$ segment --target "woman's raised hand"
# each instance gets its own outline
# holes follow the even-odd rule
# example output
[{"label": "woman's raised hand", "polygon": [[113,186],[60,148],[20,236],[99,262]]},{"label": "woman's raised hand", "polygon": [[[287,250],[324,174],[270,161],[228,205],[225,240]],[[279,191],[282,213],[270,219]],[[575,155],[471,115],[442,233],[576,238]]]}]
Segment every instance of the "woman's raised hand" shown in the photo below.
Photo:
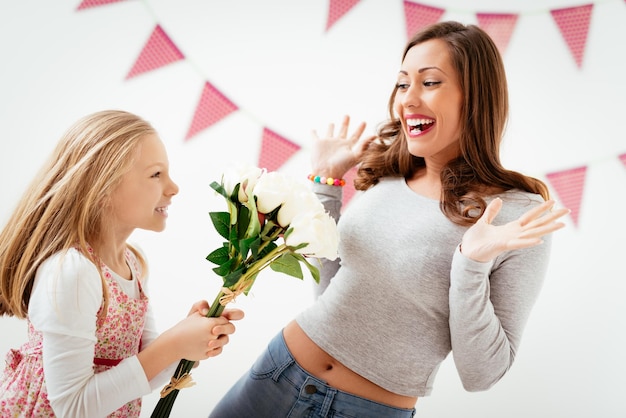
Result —
[{"label": "woman's raised hand", "polygon": [[320,138],[315,130],[312,132],[313,142],[313,147],[311,160],[312,172],[317,175],[336,178],[343,178],[346,172],[360,162],[363,152],[369,144],[377,136],[362,136],[366,126],[366,122],[361,122],[353,133],[348,137],[348,133],[350,121],[350,116],[344,116],[341,125],[337,134],[335,134],[335,126],[332,122],[328,128],[326,136]]},{"label": "woman's raised hand", "polygon": [[525,213],[516,220],[500,226],[493,226],[492,222],[499,212],[503,204],[499,197],[490,202],[481,218],[471,227],[467,230],[462,239],[461,252],[470,259],[481,262],[487,262],[492,260],[502,252],[517,249],[531,247],[542,243],[542,237],[565,226],[562,222],[556,221],[571,211],[567,208],[553,209],[555,202],[551,199],[537,206]]}]

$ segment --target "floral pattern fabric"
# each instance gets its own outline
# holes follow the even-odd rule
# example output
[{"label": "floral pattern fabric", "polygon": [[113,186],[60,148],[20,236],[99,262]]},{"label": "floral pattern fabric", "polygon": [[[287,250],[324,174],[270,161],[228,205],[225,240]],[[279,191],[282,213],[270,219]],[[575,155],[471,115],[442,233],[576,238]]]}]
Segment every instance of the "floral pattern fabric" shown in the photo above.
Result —
[{"label": "floral pattern fabric", "polygon": [[[94,352],[94,374],[107,370],[122,359],[136,355],[139,351],[148,304],[148,299],[141,288],[139,265],[133,253],[127,249],[126,258],[133,275],[139,284],[140,298],[136,299],[129,296],[121,289],[109,268],[101,263],[101,269],[107,285],[109,296],[107,313],[98,324],[96,333],[97,339]],[[0,417],[5,418],[40,417],[44,418],[55,416],[48,400],[44,378],[42,352],[42,336],[28,320],[28,341],[17,350],[10,350],[7,355],[5,369],[0,379]],[[129,402],[107,417],[140,417],[141,398]]]}]

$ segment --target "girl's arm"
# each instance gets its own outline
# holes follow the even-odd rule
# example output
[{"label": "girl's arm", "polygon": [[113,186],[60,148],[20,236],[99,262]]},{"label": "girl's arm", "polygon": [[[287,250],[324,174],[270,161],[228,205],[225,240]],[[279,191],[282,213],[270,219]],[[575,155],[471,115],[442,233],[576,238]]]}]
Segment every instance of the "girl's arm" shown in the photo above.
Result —
[{"label": "girl's arm", "polygon": [[151,389],[142,367],[136,356],[125,359],[118,365],[102,373],[95,374],[93,368],[96,339],[96,318],[103,299],[100,276],[95,266],[77,251],[71,250],[63,257],[58,254],[45,261],[38,270],[29,305],[29,318],[34,327],[43,334],[43,365],[48,397],[55,414],[59,416],[104,416],[113,412],[126,403],[149,393]]},{"label": "girl's arm", "polygon": [[99,274],[95,266],[75,250],[71,250],[61,261],[58,255],[45,262],[39,269],[29,304],[29,317],[35,328],[43,334],[43,365],[49,399],[54,412],[60,416],[104,416],[113,412],[128,402],[150,393],[152,389],[149,381],[182,357],[198,361],[218,354],[235,328],[228,319],[238,319],[242,314],[227,318],[206,318],[197,311],[155,339],[137,355],[125,359],[116,366],[104,372],[95,374],[93,368],[94,350],[96,342],[96,317],[102,301],[102,288]]}]

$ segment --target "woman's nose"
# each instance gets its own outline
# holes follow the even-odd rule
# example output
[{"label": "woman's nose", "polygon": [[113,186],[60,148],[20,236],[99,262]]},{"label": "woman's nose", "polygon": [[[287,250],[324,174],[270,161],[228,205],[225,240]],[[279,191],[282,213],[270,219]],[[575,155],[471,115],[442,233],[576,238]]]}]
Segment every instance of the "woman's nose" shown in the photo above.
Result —
[{"label": "woman's nose", "polygon": [[406,107],[416,107],[420,105],[421,101],[419,94],[419,90],[411,85],[405,92],[402,98],[402,104]]}]

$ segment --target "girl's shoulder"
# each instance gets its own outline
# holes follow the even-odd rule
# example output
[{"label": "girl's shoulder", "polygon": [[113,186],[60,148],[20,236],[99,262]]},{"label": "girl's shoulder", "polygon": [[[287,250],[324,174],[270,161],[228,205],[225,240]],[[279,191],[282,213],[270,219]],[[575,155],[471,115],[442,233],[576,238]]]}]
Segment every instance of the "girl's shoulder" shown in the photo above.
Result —
[{"label": "girl's shoulder", "polygon": [[37,277],[53,277],[61,281],[75,281],[87,277],[94,277],[98,279],[98,283],[100,282],[98,269],[88,257],[81,253],[78,249],[70,248],[53,254],[42,262],[37,272]]}]

